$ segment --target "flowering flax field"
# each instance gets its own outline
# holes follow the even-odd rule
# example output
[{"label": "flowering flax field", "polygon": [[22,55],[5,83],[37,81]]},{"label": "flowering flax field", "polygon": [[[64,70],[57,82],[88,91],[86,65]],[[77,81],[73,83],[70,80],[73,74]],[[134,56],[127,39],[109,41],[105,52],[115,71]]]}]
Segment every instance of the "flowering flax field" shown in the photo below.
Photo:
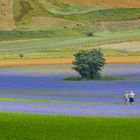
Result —
[{"label": "flowering flax field", "polygon": [[[63,79],[72,76],[78,76],[78,74],[71,69],[71,65],[48,66],[16,67],[6,67],[0,69],[0,112],[13,112],[20,113],[39,114],[56,115],[75,116],[83,116],[106,117],[121,117],[140,118],[140,94],[139,90],[140,76],[140,64],[109,64],[104,67],[102,74],[104,76],[108,76],[119,77],[121,80],[112,80],[80,81],[67,81]],[[126,90],[132,90],[136,93],[135,104],[134,106],[128,105],[123,105],[123,95]]]}]

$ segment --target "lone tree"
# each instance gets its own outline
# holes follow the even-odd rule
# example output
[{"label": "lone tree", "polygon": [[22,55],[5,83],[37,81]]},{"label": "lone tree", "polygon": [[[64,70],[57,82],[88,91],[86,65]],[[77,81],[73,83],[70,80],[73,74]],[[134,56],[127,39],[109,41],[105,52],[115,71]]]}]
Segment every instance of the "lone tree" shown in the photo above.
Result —
[{"label": "lone tree", "polygon": [[93,79],[100,78],[100,72],[101,72],[103,67],[105,63],[104,55],[101,50],[102,49],[95,49],[88,51],[83,51],[85,50],[80,51],[74,55],[75,59],[74,63],[73,61],[74,66],[73,69],[77,71],[81,76],[83,78],[89,79]]}]

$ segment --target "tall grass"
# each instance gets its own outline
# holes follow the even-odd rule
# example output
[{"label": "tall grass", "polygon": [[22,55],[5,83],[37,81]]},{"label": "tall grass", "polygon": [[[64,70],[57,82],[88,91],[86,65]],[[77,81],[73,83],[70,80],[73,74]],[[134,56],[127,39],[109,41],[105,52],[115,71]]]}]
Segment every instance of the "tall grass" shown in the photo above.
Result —
[{"label": "tall grass", "polygon": [[1,113],[0,116],[0,139],[3,140],[10,140],[14,139],[21,140],[71,140],[111,140],[112,138],[115,140],[136,140],[140,139],[139,131],[140,129],[140,119],[127,119],[117,118],[119,119],[111,118],[102,118],[80,117],[73,117],[55,116],[27,115],[19,114],[5,113]]}]

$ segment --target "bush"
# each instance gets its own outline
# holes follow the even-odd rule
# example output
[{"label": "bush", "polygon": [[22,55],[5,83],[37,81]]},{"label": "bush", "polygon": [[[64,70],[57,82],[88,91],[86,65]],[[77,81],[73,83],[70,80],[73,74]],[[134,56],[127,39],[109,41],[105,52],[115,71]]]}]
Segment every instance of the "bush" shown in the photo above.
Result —
[{"label": "bush", "polygon": [[89,37],[92,37],[93,35],[93,33],[92,32],[88,32],[86,35]]},{"label": "bush", "polygon": [[24,56],[23,53],[20,53],[19,56],[21,58],[25,57]]},{"label": "bush", "polygon": [[90,51],[85,51],[83,50],[79,52],[74,55],[75,59],[74,63],[73,61],[74,66],[73,69],[77,71],[81,76],[82,78],[91,79],[96,79],[100,77],[100,73],[102,70],[103,65],[104,67],[105,61],[104,56],[101,50],[99,49],[94,49]]}]

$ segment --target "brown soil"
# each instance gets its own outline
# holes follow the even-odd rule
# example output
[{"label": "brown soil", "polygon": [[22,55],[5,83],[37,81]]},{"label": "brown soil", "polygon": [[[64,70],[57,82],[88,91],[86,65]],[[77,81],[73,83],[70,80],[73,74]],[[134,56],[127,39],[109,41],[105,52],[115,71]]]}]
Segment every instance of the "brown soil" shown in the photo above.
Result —
[{"label": "brown soil", "polygon": [[63,1],[67,3],[82,4],[94,4],[106,7],[119,8],[140,8],[140,0],[65,0]]}]

